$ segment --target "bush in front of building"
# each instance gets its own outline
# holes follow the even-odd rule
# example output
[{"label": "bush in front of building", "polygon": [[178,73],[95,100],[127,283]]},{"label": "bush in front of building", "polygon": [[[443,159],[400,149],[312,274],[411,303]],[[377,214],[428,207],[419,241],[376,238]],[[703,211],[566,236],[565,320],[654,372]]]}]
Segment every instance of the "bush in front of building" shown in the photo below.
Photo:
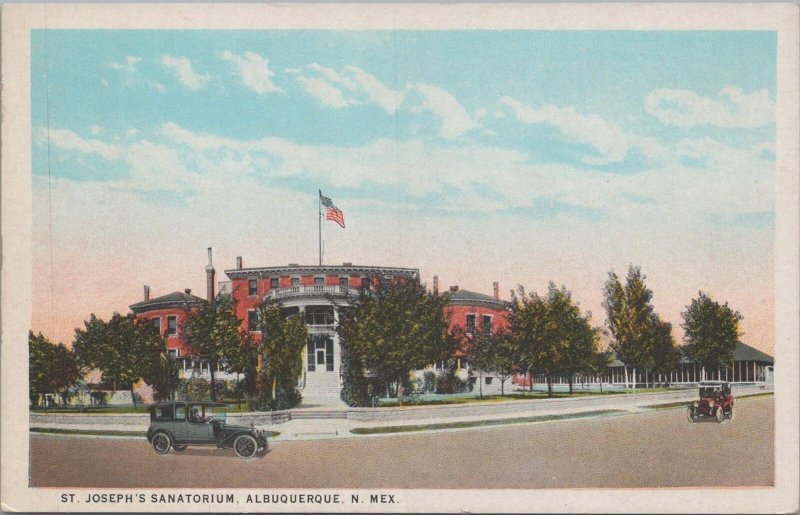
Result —
[{"label": "bush in front of building", "polygon": [[435,393],[440,394],[447,394],[462,393],[468,391],[468,383],[456,375],[454,360],[450,360],[442,372],[435,377]]},{"label": "bush in front of building", "polygon": [[178,399],[190,401],[205,401],[210,399],[210,385],[208,380],[201,378],[192,378],[181,381],[176,392]]}]

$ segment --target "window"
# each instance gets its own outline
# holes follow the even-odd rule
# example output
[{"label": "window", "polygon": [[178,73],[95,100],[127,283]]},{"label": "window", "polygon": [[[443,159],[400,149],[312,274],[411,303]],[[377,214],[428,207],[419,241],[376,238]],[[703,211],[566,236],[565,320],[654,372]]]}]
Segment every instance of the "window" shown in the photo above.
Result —
[{"label": "window", "polygon": [[334,319],[333,306],[306,306],[305,311],[305,319],[307,325],[333,325]]},{"label": "window", "polygon": [[168,349],[167,354],[169,358],[176,358],[180,357],[180,350],[178,349]]},{"label": "window", "polygon": [[248,310],[248,331],[259,331],[259,316],[258,311],[254,310]]},{"label": "window", "polygon": [[471,334],[475,334],[476,324],[476,315],[474,314],[467,314],[466,317],[466,328],[467,332]]},{"label": "window", "polygon": [[490,315],[483,315],[482,318],[482,329],[485,335],[492,335],[492,316]]},{"label": "window", "polygon": [[175,406],[175,420],[185,420],[186,416],[186,407],[184,406]]},{"label": "window", "polygon": [[315,277],[314,280],[314,285],[317,286],[324,286],[324,277]]},{"label": "window", "polygon": [[157,331],[160,337],[161,333],[161,319],[160,317],[156,317],[151,320],[151,322]]},{"label": "window", "polygon": [[485,377],[485,384],[487,385],[491,385],[492,383],[493,377],[489,376]]},{"label": "window", "polygon": [[166,336],[177,336],[178,332],[177,316],[167,316],[167,327]]},{"label": "window", "polygon": [[279,288],[279,278],[275,277],[274,277],[270,279],[270,287],[271,289],[275,289]]},{"label": "window", "polygon": [[364,289],[369,289],[370,287],[370,278],[368,277],[362,277],[361,280],[361,288]]},{"label": "window", "polygon": [[312,372],[315,371],[315,341],[310,337],[307,343],[307,353],[308,371]]},{"label": "window", "polygon": [[253,296],[257,295],[257,280],[255,279],[250,279],[248,282],[248,294],[249,296]]},{"label": "window", "polygon": [[339,276],[339,283],[340,289],[347,289],[349,285],[349,278],[345,276],[341,276],[340,278]]},{"label": "window", "polygon": [[174,411],[173,406],[167,406],[165,407],[161,407],[155,408],[154,416],[155,420],[173,420],[174,416]]},{"label": "window", "polygon": [[291,280],[291,286],[295,287],[300,285],[300,278],[298,277],[292,277]]}]

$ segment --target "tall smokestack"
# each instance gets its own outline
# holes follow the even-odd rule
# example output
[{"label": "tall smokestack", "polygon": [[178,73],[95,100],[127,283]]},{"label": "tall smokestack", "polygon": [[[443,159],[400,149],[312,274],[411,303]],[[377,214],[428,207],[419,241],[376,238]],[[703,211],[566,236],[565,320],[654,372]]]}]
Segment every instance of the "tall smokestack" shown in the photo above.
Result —
[{"label": "tall smokestack", "polygon": [[236,267],[239,271],[240,270],[243,268],[242,256],[237,256],[236,259]]},{"label": "tall smokestack", "polygon": [[439,293],[439,284],[438,275],[434,275],[433,278],[433,295],[438,297]]},{"label": "tall smokestack", "polygon": [[215,295],[214,289],[215,279],[215,270],[212,263],[212,249],[210,246],[208,249],[208,264],[206,268],[207,282],[207,299],[209,303],[213,302]]},{"label": "tall smokestack", "polygon": [[150,286],[148,285],[144,285],[144,301],[146,301],[150,300]]},{"label": "tall smokestack", "polygon": [[495,299],[498,300],[500,299],[499,294],[499,283],[497,282],[493,282],[494,296]]}]

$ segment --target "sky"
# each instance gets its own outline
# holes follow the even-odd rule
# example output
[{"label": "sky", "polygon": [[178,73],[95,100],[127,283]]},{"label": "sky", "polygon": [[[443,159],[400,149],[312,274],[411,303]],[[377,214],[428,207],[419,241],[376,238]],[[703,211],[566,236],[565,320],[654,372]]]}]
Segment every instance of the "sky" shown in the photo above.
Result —
[{"label": "sky", "polygon": [[676,342],[682,343],[681,314],[701,290],[742,313],[743,342],[774,353],[774,278],[776,34],[765,31],[363,31],[38,30],[32,36],[33,330],[69,344],[90,312],[105,318],[141,300],[144,283],[157,296],[188,288],[205,297],[206,247],[213,247],[218,281],[241,255],[246,267],[318,263],[318,189],[344,212],[347,228],[324,222],[324,262],[419,268],[422,280],[490,294],[496,280],[505,299],[517,285],[542,293],[550,280],[569,289],[596,326],[603,326],[602,289],[611,269],[624,277],[630,264],[642,267],[657,312],[672,325]]}]

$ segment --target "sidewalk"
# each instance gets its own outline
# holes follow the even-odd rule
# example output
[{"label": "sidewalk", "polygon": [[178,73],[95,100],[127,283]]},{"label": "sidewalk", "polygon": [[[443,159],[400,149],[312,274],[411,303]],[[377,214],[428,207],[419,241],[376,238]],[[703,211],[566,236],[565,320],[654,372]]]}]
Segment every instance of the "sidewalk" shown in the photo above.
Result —
[{"label": "sidewalk", "polygon": [[[278,436],[270,440],[277,442],[297,440],[337,439],[382,436],[410,433],[353,434],[351,429],[382,428],[400,426],[424,426],[438,424],[454,424],[472,422],[490,422],[507,423],[512,419],[534,419],[533,424],[536,418],[585,413],[589,416],[596,416],[600,411],[612,414],[631,414],[649,410],[651,406],[690,401],[698,396],[694,390],[687,391],[652,394],[622,394],[606,397],[591,397],[527,401],[519,400],[500,403],[444,406],[417,406],[401,408],[378,408],[377,414],[386,413],[386,418],[377,418],[370,420],[358,420],[359,410],[342,410],[350,418],[295,419],[275,424],[256,424],[257,429],[280,432]],[[149,426],[149,417],[143,415],[135,418],[127,417],[123,423],[114,423],[112,416],[102,423],[76,423],[75,415],[70,415],[68,424],[55,417],[31,417],[30,426],[38,428],[111,432],[116,431],[135,431],[146,432]],[[739,397],[768,392],[759,388],[746,388],[736,393]],[[461,430],[444,428],[440,429],[420,429],[412,432],[416,433]],[[249,425],[229,417],[231,423]],[[352,411],[355,415],[350,417]]]}]

